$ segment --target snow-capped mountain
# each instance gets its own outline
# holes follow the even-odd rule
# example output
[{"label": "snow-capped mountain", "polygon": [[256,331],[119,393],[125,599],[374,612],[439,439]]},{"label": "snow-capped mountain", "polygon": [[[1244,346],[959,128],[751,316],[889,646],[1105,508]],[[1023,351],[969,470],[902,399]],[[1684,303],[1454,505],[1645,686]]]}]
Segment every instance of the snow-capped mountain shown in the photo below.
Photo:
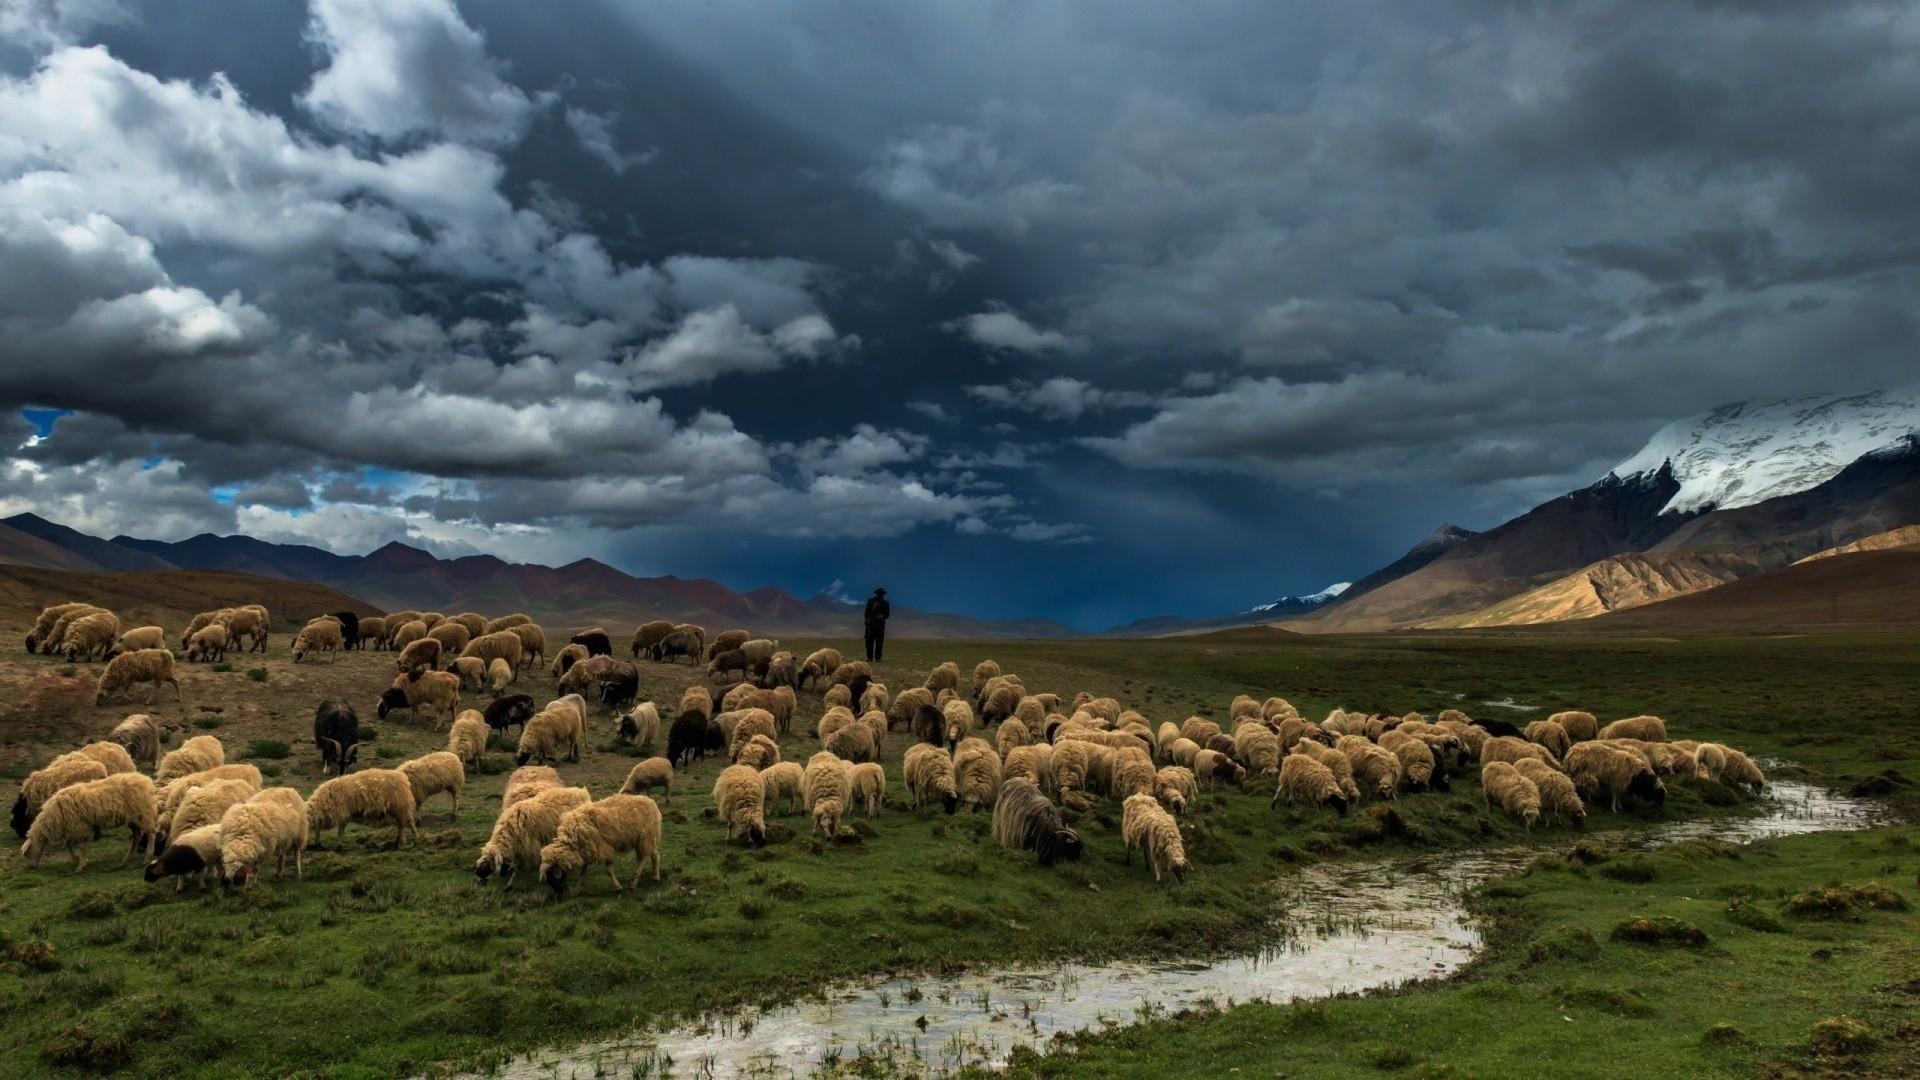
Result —
[{"label": "snow-capped mountain", "polygon": [[1920,430],[1920,385],[1848,396],[1807,396],[1774,401],[1734,403],[1667,425],[1640,450],[1614,468],[1609,475],[1624,480],[1655,475],[1669,462],[1680,488],[1661,511],[1683,513],[1750,506],[1775,497],[1806,491],[1828,480],[1859,458]]},{"label": "snow-capped mountain", "polygon": [[1299,596],[1288,596],[1248,609],[1248,614],[1262,614],[1284,611],[1288,612],[1309,610],[1323,605],[1338,597],[1351,587],[1352,582],[1337,582],[1315,593]]}]

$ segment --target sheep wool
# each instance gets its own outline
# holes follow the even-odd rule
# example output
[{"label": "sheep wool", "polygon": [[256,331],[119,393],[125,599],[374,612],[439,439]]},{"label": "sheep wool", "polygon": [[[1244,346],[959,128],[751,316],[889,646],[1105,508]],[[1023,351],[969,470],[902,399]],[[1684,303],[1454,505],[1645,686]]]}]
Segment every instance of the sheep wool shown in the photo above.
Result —
[{"label": "sheep wool", "polygon": [[251,798],[258,790],[258,785],[243,779],[218,779],[192,786],[178,802],[170,819],[161,825],[168,837],[179,836],[203,826],[219,823],[227,809]]},{"label": "sheep wool", "polygon": [[1716,744],[1724,760],[1717,777],[1725,783],[1737,786],[1749,786],[1756,795],[1764,792],[1765,782],[1764,772],[1743,751]]},{"label": "sheep wool", "polygon": [[1481,763],[1506,762],[1510,763],[1524,757],[1535,757],[1551,765],[1557,765],[1560,760],[1545,747],[1514,736],[1497,736],[1488,739],[1482,746],[1479,756]]},{"label": "sheep wool", "polygon": [[958,665],[950,660],[935,666],[929,673],[923,685],[928,690],[935,693],[945,690],[953,690],[957,691],[961,677]]},{"label": "sheep wool", "polygon": [[1274,795],[1269,804],[1284,801],[1290,805],[1298,801],[1304,801],[1315,807],[1330,808],[1343,815],[1346,811],[1347,799],[1332,771],[1318,760],[1308,754],[1287,754],[1280,770]]},{"label": "sheep wool", "polygon": [[1658,804],[1664,802],[1665,789],[1644,758],[1628,750],[1596,740],[1577,744],[1569,751],[1565,764],[1566,771],[1584,800],[1591,802],[1598,796],[1605,795],[1611,810],[1618,811],[1623,797],[1646,798]]},{"label": "sheep wool", "polygon": [[222,877],[229,883],[244,888],[252,883],[262,862],[269,858],[274,860],[276,877],[283,876],[288,859],[292,860],[297,878],[303,876],[303,851],[309,840],[309,817],[296,792],[288,788],[274,788],[227,810],[220,823],[220,861]]},{"label": "sheep wool", "polygon": [[1439,770],[1431,749],[1424,741],[1396,730],[1382,733],[1378,743],[1381,747],[1394,755],[1400,764],[1402,778],[1411,788],[1418,789],[1432,787],[1445,791],[1447,784],[1444,772]]},{"label": "sheep wool", "polygon": [[[342,626],[338,620],[330,617],[324,617],[310,621],[297,634],[292,644],[292,660],[297,663],[310,653],[330,653],[337,660],[337,653],[343,644]],[[439,658],[436,650],[433,659]]]},{"label": "sheep wool", "polygon": [[396,828],[395,848],[402,846],[409,830],[417,834],[417,807],[408,778],[396,769],[368,769],[323,781],[313,792],[306,805],[310,831],[322,833],[331,828],[342,838],[348,823],[392,822]]},{"label": "sheep wool", "polygon": [[1577,711],[1565,711],[1555,713],[1548,717],[1548,721],[1558,724],[1566,734],[1570,742],[1590,741],[1598,737],[1598,723],[1596,718],[1591,712]]},{"label": "sheep wool", "polygon": [[996,734],[996,748],[1003,757],[1012,749],[1026,745],[1033,741],[1029,728],[1021,719],[1015,716],[1004,721]]},{"label": "sheep wool", "polygon": [[462,651],[462,655],[477,657],[490,664],[493,659],[502,659],[515,669],[520,668],[525,652],[525,644],[521,636],[515,633],[510,628],[487,633],[471,640]]},{"label": "sheep wool", "polygon": [[956,792],[962,805],[971,810],[991,805],[1000,789],[1002,781],[1002,762],[999,754],[980,740],[972,739],[954,755],[953,764]]},{"label": "sheep wool", "polygon": [[157,766],[160,741],[159,723],[149,714],[131,714],[124,719],[109,732],[108,741],[117,743],[127,750],[132,760],[151,768]]},{"label": "sheep wool", "polygon": [[777,799],[785,799],[787,804],[784,813],[791,814],[797,812],[804,799],[804,771],[801,765],[795,762],[779,762],[760,772],[763,791],[763,806],[770,812]]},{"label": "sheep wool", "polygon": [[1220,751],[1209,749],[1200,749],[1194,754],[1192,768],[1203,790],[1209,788],[1214,781],[1221,781],[1231,785],[1239,785],[1247,771],[1229,755]]},{"label": "sheep wool", "polygon": [[50,606],[42,610],[25,637],[25,650],[30,654],[35,653],[41,645],[46,645],[46,651],[51,654],[59,640],[52,637],[53,628],[61,619],[75,612],[93,610],[93,605],[83,602],[70,602]]},{"label": "sheep wool", "polygon": [[182,891],[189,877],[194,878],[203,888],[208,878],[219,874],[221,850],[221,825],[217,822],[175,836],[161,853],[147,864],[143,877],[151,884],[169,876],[177,877],[176,892]]},{"label": "sheep wool", "polygon": [[828,751],[821,751],[810,758],[803,775],[805,808],[811,813],[815,830],[830,841],[837,835],[840,820],[852,798],[851,779],[847,763]]},{"label": "sheep wool", "polygon": [[97,761],[107,770],[108,774],[137,771],[136,766],[129,752],[117,742],[103,740],[90,743],[61,757],[80,757]]},{"label": "sheep wool", "polygon": [[1197,799],[1198,791],[1196,779],[1191,769],[1176,765],[1159,767],[1156,774],[1155,795],[1169,810],[1177,814],[1184,813],[1186,807]]},{"label": "sheep wool", "polygon": [[1518,772],[1534,784],[1539,794],[1542,812],[1576,827],[1584,827],[1586,816],[1584,805],[1572,781],[1569,777],[1541,761],[1529,758],[1513,763]]},{"label": "sheep wool", "polygon": [[1034,743],[1013,748],[1004,754],[1003,773],[1006,780],[1023,779],[1043,788],[1053,785],[1052,762],[1052,746],[1045,743]]},{"label": "sheep wool", "polygon": [[529,765],[520,767],[510,774],[503,790],[502,805],[503,812],[517,803],[533,797],[546,790],[560,786],[561,782],[556,769],[542,765]]},{"label": "sheep wool", "polygon": [[1106,785],[1110,794],[1123,801],[1135,794],[1145,793],[1153,794],[1157,787],[1157,772],[1151,760],[1144,751],[1135,748],[1116,752],[1112,757]]},{"label": "sheep wool", "polygon": [[464,765],[459,755],[450,751],[438,751],[401,763],[399,770],[407,779],[412,789],[416,810],[423,813],[425,800],[434,795],[447,792],[451,797],[452,805],[451,815],[457,819],[460,793],[465,783]]},{"label": "sheep wool", "polygon": [[1667,742],[1667,734],[1665,722],[1659,716],[1641,715],[1611,722],[1602,728],[1597,737],[1601,739],[1622,738],[1637,739],[1648,742]]},{"label": "sheep wool", "polygon": [[1260,723],[1243,723],[1233,733],[1235,755],[1250,773],[1262,775],[1277,775],[1280,765],[1281,751],[1279,741],[1275,733]]},{"label": "sheep wool", "polygon": [[1534,782],[1528,779],[1511,763],[1504,761],[1495,761],[1483,765],[1481,775],[1484,802],[1490,807],[1496,802],[1503,811],[1520,820],[1528,831],[1538,819],[1541,811],[1541,794]]},{"label": "sheep wool", "polygon": [[1001,675],[1001,667],[996,661],[990,659],[981,661],[974,666],[972,677],[972,691],[976,696],[980,695],[988,682]]},{"label": "sheep wool", "polygon": [[[539,852],[540,877],[557,895],[565,892],[570,880],[594,865],[605,865],[617,893],[639,885],[642,874],[651,866],[653,880],[661,879],[662,814],[653,799],[641,794],[616,794],[568,811],[559,821],[553,838]],[[630,851],[636,858],[635,875],[630,885],[623,885],[613,867],[617,855]]]},{"label": "sheep wool", "polygon": [[497,657],[488,662],[486,670],[486,684],[489,691],[496,697],[504,693],[508,686],[516,680],[517,676],[516,670],[503,659]]},{"label": "sheep wool", "polygon": [[[71,622],[67,627],[59,649],[69,662],[106,657],[112,650],[119,633],[119,619],[113,613],[103,610],[87,614]],[[159,649],[159,642],[150,647]]]},{"label": "sheep wool", "polygon": [[849,762],[865,762],[874,760],[877,756],[877,748],[871,726],[856,721],[836,729],[824,742],[824,749]]},{"label": "sheep wool", "polygon": [[164,784],[174,779],[224,764],[224,749],[218,738],[208,735],[191,737],[178,748],[167,753],[160,761],[155,773],[154,780],[156,784]]},{"label": "sheep wool", "polygon": [[181,699],[181,687],[174,673],[174,661],[172,653],[165,649],[146,649],[119,654],[109,661],[96,686],[95,706],[105,704],[108,699],[138,684],[147,684],[146,700],[150,702],[158,688],[163,685],[170,685],[175,689],[177,701]]},{"label": "sheep wool", "polygon": [[1057,862],[1077,860],[1082,854],[1083,846],[1078,834],[1067,826],[1060,812],[1034,782],[1024,779],[1010,779],[1000,792],[993,815],[993,834],[997,843],[1009,851],[1028,850],[1035,852],[1041,865],[1050,866]]},{"label": "sheep wool", "polygon": [[662,802],[670,804],[673,770],[668,758],[657,756],[644,759],[633,766],[619,790],[618,794],[639,794],[657,787],[662,793]]},{"label": "sheep wool", "polygon": [[974,715],[971,706],[963,699],[956,698],[949,701],[941,708],[945,726],[945,740],[949,747],[955,746],[962,739],[969,735],[974,725]]},{"label": "sheep wool", "polygon": [[910,806],[917,808],[932,799],[938,799],[948,814],[957,811],[959,800],[952,757],[944,747],[920,742],[908,749],[903,760],[903,776],[909,796]]},{"label": "sheep wool", "polygon": [[162,627],[150,625],[127,630],[121,633],[112,646],[114,652],[132,651],[140,649],[165,648],[165,632]]},{"label": "sheep wool", "polygon": [[1158,883],[1169,873],[1177,881],[1182,881],[1189,867],[1176,820],[1149,793],[1130,796],[1123,804],[1122,833],[1129,865],[1135,847],[1142,849]]},{"label": "sheep wool", "polygon": [[445,750],[453,754],[463,763],[477,766],[486,748],[491,732],[482,713],[476,710],[463,710],[450,727]]},{"label": "sheep wool", "polygon": [[29,775],[23,783],[12,809],[11,825],[16,835],[24,838],[32,822],[46,802],[55,792],[74,785],[102,779],[110,774],[98,760],[74,754],[64,755]]},{"label": "sheep wool", "polygon": [[220,765],[173,779],[162,786],[156,785],[156,820],[162,830],[168,826],[181,803],[194,788],[221,780],[237,780],[245,782],[256,792],[262,784],[262,775],[256,766],[245,763]]},{"label": "sheep wool", "polygon": [[767,840],[764,816],[764,794],[759,772],[747,766],[730,765],[719,774],[712,792],[718,814],[727,822],[726,838],[730,843],[737,831],[754,847],[763,846]]},{"label": "sheep wool", "polygon": [[1222,730],[1217,723],[1198,716],[1188,717],[1181,726],[1181,736],[1204,747],[1213,736],[1222,734]]},{"label": "sheep wool", "polygon": [[1362,736],[1356,735],[1343,735],[1338,738],[1335,748],[1347,757],[1356,783],[1362,794],[1391,799],[1396,798],[1400,780],[1400,761],[1395,755]]},{"label": "sheep wool", "polygon": [[758,771],[779,762],[781,757],[777,744],[766,735],[756,734],[745,742],[737,744],[732,756],[733,763],[747,765]]},{"label": "sheep wool", "polygon": [[616,737],[623,743],[636,746],[652,746],[657,742],[660,726],[658,706],[650,700],[635,705],[616,722]]},{"label": "sheep wool", "polygon": [[849,772],[853,802],[869,817],[876,815],[883,803],[887,780],[884,766],[877,762],[864,762],[852,765]]},{"label": "sheep wool", "polygon": [[121,773],[64,787],[50,795],[29,827],[20,853],[28,868],[37,868],[45,855],[54,849],[66,849],[72,858],[76,873],[86,865],[86,848],[102,831],[126,825],[133,832],[128,857],[157,830],[157,815],[153,782],[141,773]]},{"label": "sheep wool", "polygon": [[1352,769],[1352,764],[1347,755],[1339,750],[1311,739],[1304,739],[1294,745],[1292,754],[1309,756],[1328,768],[1349,804],[1359,801],[1360,793]]},{"label": "sheep wool", "polygon": [[497,874],[509,883],[520,869],[538,865],[540,852],[553,838],[564,815],[575,808],[589,804],[591,800],[586,788],[550,786],[503,808],[482,848],[474,869],[476,880],[482,884]]},{"label": "sheep wool", "polygon": [[517,763],[523,765],[536,761],[557,761],[564,755],[570,761],[579,761],[579,745],[585,734],[582,711],[570,703],[578,698],[563,698],[551,703],[524,725],[516,752]]}]

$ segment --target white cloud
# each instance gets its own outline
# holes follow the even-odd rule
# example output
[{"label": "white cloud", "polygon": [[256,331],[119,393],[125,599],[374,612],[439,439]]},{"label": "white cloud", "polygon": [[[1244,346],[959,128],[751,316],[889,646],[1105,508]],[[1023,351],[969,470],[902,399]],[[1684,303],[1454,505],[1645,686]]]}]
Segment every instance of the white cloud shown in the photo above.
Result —
[{"label": "white cloud", "polygon": [[635,153],[623,153],[617,146],[613,126],[617,118],[613,113],[597,113],[578,107],[568,107],[564,113],[565,120],[584,150],[601,161],[615,175],[624,175],[629,168],[649,164],[657,155],[657,151],[651,149]]},{"label": "white cloud", "polygon": [[77,40],[98,26],[133,22],[135,17],[125,0],[0,0],[0,40],[19,42],[36,49],[45,49]]},{"label": "white cloud", "polygon": [[936,402],[924,401],[910,401],[904,406],[909,410],[934,421],[942,423],[948,423],[953,420],[945,407]]},{"label": "white cloud", "polygon": [[998,307],[988,311],[972,314],[942,324],[943,329],[958,334],[987,349],[1033,355],[1055,352],[1076,352],[1085,346],[1083,342],[1057,331],[1039,329],[1008,308]]},{"label": "white cloud", "polygon": [[996,406],[1038,413],[1050,419],[1072,421],[1091,411],[1113,408],[1143,407],[1152,403],[1155,398],[1142,392],[1105,390],[1071,377],[1056,376],[1037,383],[1021,381],[1003,385],[974,385],[967,388],[968,393],[975,398]]}]

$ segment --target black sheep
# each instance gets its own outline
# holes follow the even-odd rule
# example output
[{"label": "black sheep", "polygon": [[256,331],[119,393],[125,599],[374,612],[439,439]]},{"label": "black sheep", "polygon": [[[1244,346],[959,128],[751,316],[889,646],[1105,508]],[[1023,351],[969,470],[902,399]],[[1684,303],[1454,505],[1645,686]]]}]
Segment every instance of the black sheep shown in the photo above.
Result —
[{"label": "black sheep", "polygon": [[[317,706],[314,718],[314,742],[322,758],[323,774],[343,775],[357,761],[357,748],[359,744],[357,715],[349,704],[335,700],[324,700]],[[385,695],[382,696],[382,716],[386,709]],[[404,693],[400,701],[404,706]]]},{"label": "black sheep", "polygon": [[697,665],[701,662],[702,650],[701,640],[695,635],[686,631],[676,631],[652,646],[650,650],[650,658],[657,662],[664,662],[687,656],[693,664]]},{"label": "black sheep", "polygon": [[1030,780],[1014,779],[1003,786],[994,810],[993,829],[996,840],[1006,848],[1033,850],[1038,856],[1042,866],[1051,866],[1057,862],[1079,860],[1083,851],[1083,844],[1076,832],[1068,827],[1058,809]]},{"label": "black sheep", "polygon": [[855,676],[849,680],[848,685],[851,698],[856,708],[863,697],[872,684],[872,679],[870,675],[862,673]]},{"label": "black sheep", "polygon": [[490,729],[504,732],[508,727],[517,725],[524,731],[525,724],[535,715],[534,700],[529,694],[511,694],[496,699],[489,703],[483,715]]},{"label": "black sheep", "polygon": [[12,807],[10,824],[17,836],[24,838],[33,820],[28,811],[28,802],[26,794],[22,792],[17,797]]},{"label": "black sheep", "polygon": [[1470,721],[1472,725],[1482,728],[1495,737],[1510,737],[1521,738],[1525,737],[1523,729],[1511,723],[1496,719],[1476,718]]},{"label": "black sheep", "polygon": [[615,661],[613,669],[600,677],[597,686],[601,701],[610,708],[617,711],[632,704],[637,697],[639,688],[638,670],[632,664]]},{"label": "black sheep", "polygon": [[339,611],[331,614],[341,623],[342,633],[342,647],[349,650],[356,648],[359,640],[358,623],[359,615],[350,611]]},{"label": "black sheep", "polygon": [[608,635],[604,632],[598,630],[573,635],[569,642],[584,645],[588,650],[589,656],[611,656],[611,644]]},{"label": "black sheep", "polygon": [[669,731],[667,756],[676,769],[688,766],[696,756],[703,757],[708,724],[706,716],[697,710],[689,710],[680,714],[674,721]]},{"label": "black sheep", "polygon": [[922,742],[934,745],[944,745],[946,724],[943,712],[930,705],[920,705],[916,711],[913,723],[913,730],[917,739]]}]

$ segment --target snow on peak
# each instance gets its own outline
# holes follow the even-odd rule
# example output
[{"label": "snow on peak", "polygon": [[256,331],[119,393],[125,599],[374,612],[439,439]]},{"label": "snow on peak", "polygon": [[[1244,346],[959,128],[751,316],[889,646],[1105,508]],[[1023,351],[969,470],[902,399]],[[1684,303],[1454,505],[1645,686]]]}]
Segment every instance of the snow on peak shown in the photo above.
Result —
[{"label": "snow on peak", "polygon": [[1669,461],[1680,487],[1662,512],[1689,512],[1746,506],[1813,488],[1831,478],[1858,458],[1920,431],[1920,385],[1847,396],[1813,395],[1766,402],[1737,402],[1667,425],[1638,452],[1614,468],[1609,475],[1624,480],[1654,475]]},{"label": "snow on peak", "polygon": [[1261,613],[1281,609],[1300,609],[1317,607],[1329,602],[1342,594],[1351,586],[1352,582],[1337,582],[1315,593],[1301,596],[1287,596],[1249,609],[1250,613]]}]

